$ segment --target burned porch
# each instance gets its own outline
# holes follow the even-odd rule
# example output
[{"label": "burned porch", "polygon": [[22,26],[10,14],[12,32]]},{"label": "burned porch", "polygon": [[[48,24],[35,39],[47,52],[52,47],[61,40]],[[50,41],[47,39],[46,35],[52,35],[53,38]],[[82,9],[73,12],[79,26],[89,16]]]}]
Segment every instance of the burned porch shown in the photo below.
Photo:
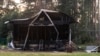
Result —
[{"label": "burned porch", "polygon": [[75,20],[71,17],[63,13],[56,11],[46,10],[42,10],[34,16],[30,18],[24,19],[15,19],[10,21],[10,23],[13,27],[12,34],[13,32],[13,43],[16,49],[17,48],[27,49],[36,50],[44,50],[42,51],[47,50],[65,50],[66,43],[69,41],[69,28],[70,24],[75,22]]}]

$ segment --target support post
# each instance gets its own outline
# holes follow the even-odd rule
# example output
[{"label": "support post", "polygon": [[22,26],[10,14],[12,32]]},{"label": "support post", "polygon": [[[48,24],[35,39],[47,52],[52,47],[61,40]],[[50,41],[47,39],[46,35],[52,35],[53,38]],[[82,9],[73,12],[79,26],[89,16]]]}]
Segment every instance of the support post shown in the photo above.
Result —
[{"label": "support post", "polygon": [[28,41],[29,31],[30,31],[30,27],[29,25],[28,30],[25,40],[24,44],[23,49],[25,49],[27,41]]},{"label": "support post", "polygon": [[71,43],[71,28],[69,31],[69,46]]}]

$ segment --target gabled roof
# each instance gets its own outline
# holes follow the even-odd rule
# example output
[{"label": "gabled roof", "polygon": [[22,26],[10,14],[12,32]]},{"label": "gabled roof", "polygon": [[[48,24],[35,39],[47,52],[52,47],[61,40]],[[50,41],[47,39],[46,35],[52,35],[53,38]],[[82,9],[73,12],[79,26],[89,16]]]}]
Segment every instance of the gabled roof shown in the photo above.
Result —
[{"label": "gabled roof", "polygon": [[53,22],[55,24],[59,24],[57,25],[62,24],[70,24],[76,22],[75,19],[70,16],[67,15],[58,11],[49,10],[43,9],[41,9],[40,12],[39,12],[32,17],[31,18],[21,19],[15,19],[10,21],[17,24],[21,24],[19,23],[24,24],[28,24],[29,23],[30,25],[31,21],[35,21],[35,18],[41,18],[38,16],[44,16],[44,12],[45,13],[47,18],[49,17],[49,20]]}]

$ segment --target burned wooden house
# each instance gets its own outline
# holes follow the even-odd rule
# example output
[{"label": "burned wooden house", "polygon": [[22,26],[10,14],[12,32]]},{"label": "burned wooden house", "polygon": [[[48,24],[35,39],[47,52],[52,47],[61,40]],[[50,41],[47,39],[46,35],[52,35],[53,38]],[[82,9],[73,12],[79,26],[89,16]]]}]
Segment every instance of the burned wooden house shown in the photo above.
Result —
[{"label": "burned wooden house", "polygon": [[13,27],[13,33],[12,31],[13,35],[13,43],[16,49],[17,48],[31,49],[34,50],[66,50],[64,49],[67,41],[69,41],[69,28],[70,24],[75,22],[75,20],[71,17],[63,13],[57,11],[45,10],[43,9],[33,17],[25,19],[15,19],[10,21],[10,25],[11,23]]}]

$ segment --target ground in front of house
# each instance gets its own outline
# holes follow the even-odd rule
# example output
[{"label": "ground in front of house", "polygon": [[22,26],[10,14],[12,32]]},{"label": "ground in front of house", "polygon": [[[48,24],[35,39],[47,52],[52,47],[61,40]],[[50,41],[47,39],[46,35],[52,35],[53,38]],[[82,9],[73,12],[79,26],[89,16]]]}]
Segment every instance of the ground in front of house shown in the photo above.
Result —
[{"label": "ground in front of house", "polygon": [[66,52],[58,52],[54,51],[50,52],[35,52],[21,51],[6,51],[0,50],[0,56],[100,56],[100,53],[93,53],[79,52],[68,53]]}]

